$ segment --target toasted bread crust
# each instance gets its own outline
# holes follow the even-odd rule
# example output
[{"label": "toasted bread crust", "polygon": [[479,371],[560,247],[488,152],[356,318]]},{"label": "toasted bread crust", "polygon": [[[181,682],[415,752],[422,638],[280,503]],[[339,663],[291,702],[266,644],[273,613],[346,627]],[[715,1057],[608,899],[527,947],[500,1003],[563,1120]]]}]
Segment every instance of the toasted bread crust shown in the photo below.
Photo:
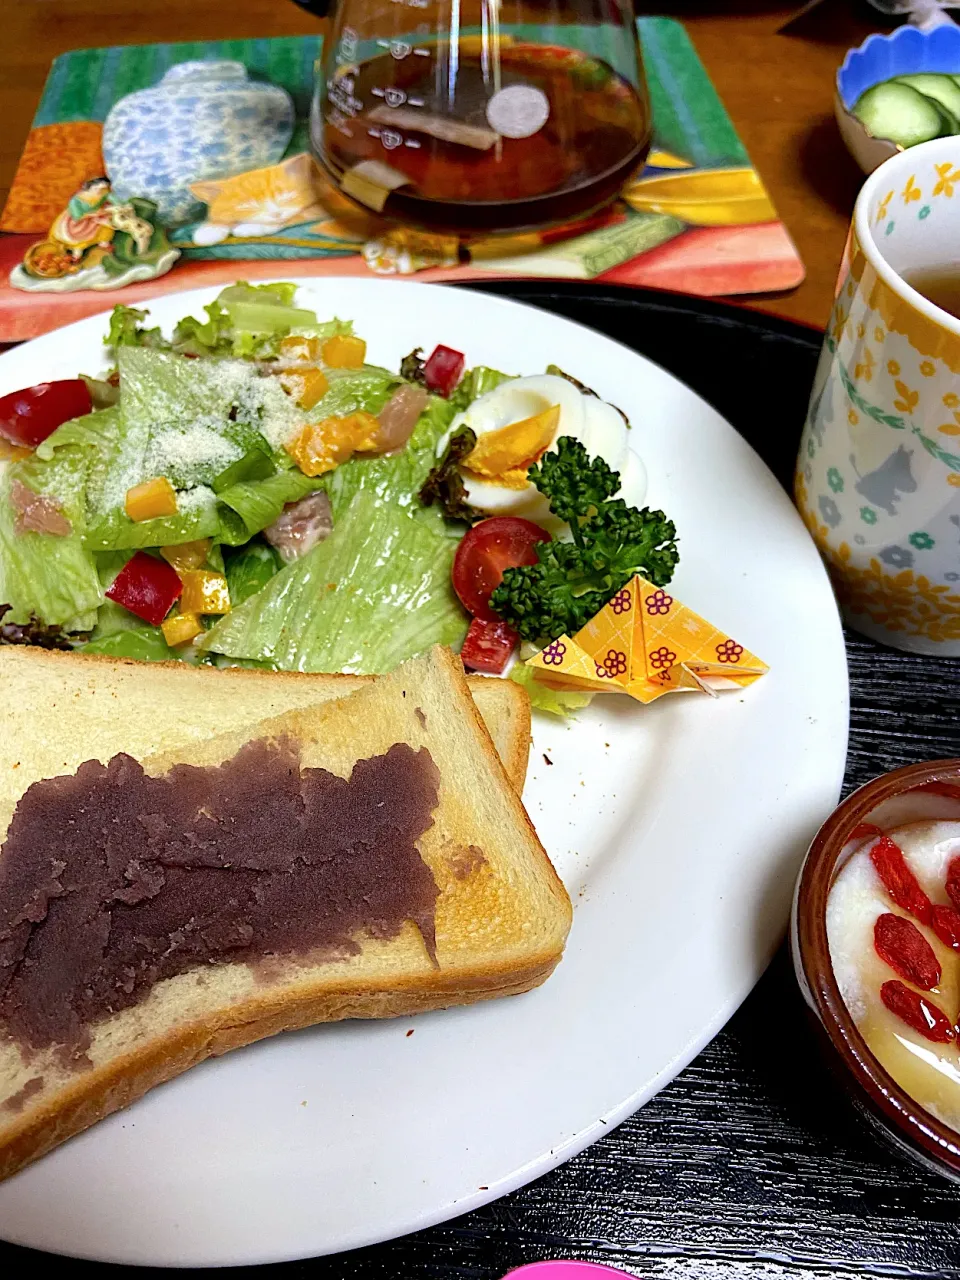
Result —
[{"label": "toasted bread crust", "polygon": [[437,974],[436,987],[427,990],[406,988],[402,982],[374,991],[341,991],[321,989],[278,1000],[265,997],[145,1043],[139,1049],[79,1075],[71,1086],[50,1103],[30,1111],[19,1124],[8,1124],[0,1142],[0,1181],[111,1114],[132,1104],[154,1087],[172,1079],[205,1060],[283,1032],[346,1019],[380,1019],[406,1016],[525,992],[542,984],[557,966],[559,954],[533,962],[521,972],[479,971],[474,975],[458,974],[456,988],[445,987],[442,974]]}]

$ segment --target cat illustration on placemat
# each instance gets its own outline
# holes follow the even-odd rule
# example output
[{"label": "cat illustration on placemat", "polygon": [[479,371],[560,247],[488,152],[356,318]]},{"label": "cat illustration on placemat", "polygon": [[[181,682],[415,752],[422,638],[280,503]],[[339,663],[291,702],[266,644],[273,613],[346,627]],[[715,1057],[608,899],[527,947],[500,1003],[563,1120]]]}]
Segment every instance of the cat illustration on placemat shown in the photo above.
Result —
[{"label": "cat illustration on placemat", "polygon": [[190,185],[191,192],[207,206],[206,218],[192,229],[193,244],[207,246],[219,243],[228,238],[257,238],[270,236],[284,227],[326,219],[329,215],[319,200],[314,181],[314,164],[310,155],[301,153],[272,166],[223,178],[195,182]]}]

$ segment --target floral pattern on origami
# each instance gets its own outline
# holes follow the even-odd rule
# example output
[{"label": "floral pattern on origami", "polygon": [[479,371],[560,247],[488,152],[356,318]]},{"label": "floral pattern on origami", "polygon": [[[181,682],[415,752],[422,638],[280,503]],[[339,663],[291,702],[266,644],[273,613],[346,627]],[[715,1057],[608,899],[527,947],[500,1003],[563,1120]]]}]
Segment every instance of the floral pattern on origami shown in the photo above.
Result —
[{"label": "floral pattern on origami", "polygon": [[566,651],[566,647],[561,641],[557,640],[548,645],[543,652],[543,662],[548,665],[561,665]]},{"label": "floral pattern on origami", "polygon": [[649,654],[649,659],[651,664],[654,669],[658,670],[671,667],[676,661],[677,655],[666,646],[661,646]]},{"label": "floral pattern on origami", "polygon": [[611,679],[616,676],[625,674],[627,669],[627,661],[626,652],[609,649],[604,659],[603,665]]},{"label": "floral pattern on origami", "polygon": [[623,589],[614,596],[611,602],[612,607],[615,614],[619,615],[630,610],[631,606],[631,598],[629,590]]},{"label": "floral pattern on origami", "polygon": [[716,646],[716,650],[719,662],[733,664],[738,663],[743,653],[743,646],[732,639],[728,639]]},{"label": "floral pattern on origami", "polygon": [[661,589],[659,589],[646,599],[646,607],[648,614],[652,616],[661,615],[666,615],[669,611],[674,602],[673,597],[670,596]]}]

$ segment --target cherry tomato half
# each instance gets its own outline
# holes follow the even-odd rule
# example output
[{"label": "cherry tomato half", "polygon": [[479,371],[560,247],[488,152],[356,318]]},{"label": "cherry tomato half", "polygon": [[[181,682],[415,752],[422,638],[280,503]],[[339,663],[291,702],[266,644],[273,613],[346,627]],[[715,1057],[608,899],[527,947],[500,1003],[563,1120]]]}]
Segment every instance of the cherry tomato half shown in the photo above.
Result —
[{"label": "cherry tomato half", "polygon": [[494,517],[476,524],[464,536],[458,548],[452,570],[453,587],[465,607],[473,616],[489,621],[497,621],[497,616],[489,606],[490,596],[500,583],[506,568],[537,563],[536,546],[539,542],[551,540],[550,534],[540,526],[518,517]]},{"label": "cherry tomato half", "polygon": [[63,423],[92,412],[92,401],[88,387],[82,379],[71,379],[43,383],[0,397],[0,435],[15,445],[35,448]]}]

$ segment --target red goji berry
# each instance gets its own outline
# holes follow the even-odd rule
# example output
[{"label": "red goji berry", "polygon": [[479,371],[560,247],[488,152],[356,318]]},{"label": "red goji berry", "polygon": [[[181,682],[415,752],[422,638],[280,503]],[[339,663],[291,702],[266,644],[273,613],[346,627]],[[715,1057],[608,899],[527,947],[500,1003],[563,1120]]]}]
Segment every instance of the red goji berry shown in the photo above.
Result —
[{"label": "red goji berry", "polygon": [[960,952],[960,912],[951,907],[938,905],[932,907],[931,925],[938,938],[944,945]]},{"label": "red goji berry", "polygon": [[954,905],[960,911],[960,857],[955,857],[950,863],[948,867],[946,883],[946,889],[947,893]]},{"label": "red goji berry", "polygon": [[870,857],[889,895],[896,905],[907,911],[923,923],[928,924],[931,918],[932,905],[913,873],[907,865],[901,850],[889,836],[883,835],[871,849]]},{"label": "red goji berry", "polygon": [[941,967],[931,946],[912,922],[892,913],[883,913],[876,919],[874,931],[874,944],[879,957],[906,981],[927,991],[938,985],[941,975]]},{"label": "red goji berry", "polygon": [[936,1043],[949,1043],[955,1039],[955,1032],[949,1021],[938,1006],[897,980],[893,980],[882,984],[880,992],[882,1002],[889,1010],[926,1039]]}]

